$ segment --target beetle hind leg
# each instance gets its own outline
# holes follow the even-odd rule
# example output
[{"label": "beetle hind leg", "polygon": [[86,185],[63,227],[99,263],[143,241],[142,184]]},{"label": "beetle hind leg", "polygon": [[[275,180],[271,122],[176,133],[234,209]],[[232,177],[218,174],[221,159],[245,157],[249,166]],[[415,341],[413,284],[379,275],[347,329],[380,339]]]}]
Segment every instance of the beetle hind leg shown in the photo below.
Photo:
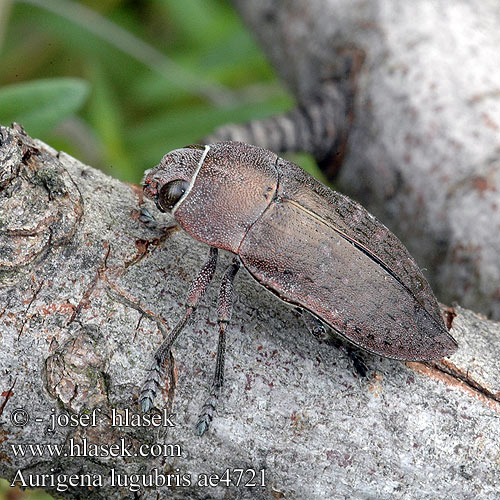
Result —
[{"label": "beetle hind leg", "polygon": [[355,371],[359,376],[363,378],[367,376],[368,368],[361,352],[357,349],[338,340],[339,345],[335,344],[337,348],[341,349],[347,356],[350,360]]},{"label": "beetle hind leg", "polygon": [[214,376],[209,395],[204,404],[200,413],[196,427],[199,436],[203,435],[208,428],[214,416],[217,401],[219,397],[224,380],[224,370],[226,339],[226,329],[231,317],[233,296],[233,283],[240,266],[239,260],[235,258],[224,274],[221,284],[218,300],[218,315],[219,335],[216,359],[216,364]]},{"label": "beetle hind leg", "polygon": [[167,356],[169,355],[171,347],[195,310],[198,303],[204,295],[215,272],[216,268],[218,252],[216,248],[211,247],[209,258],[191,284],[186,301],[186,307],[184,315],[165,339],[155,354],[153,362],[148,372],[146,380],[141,389],[139,397],[139,403],[143,412],[146,412],[153,407],[155,397],[160,387]]},{"label": "beetle hind leg", "polygon": [[368,369],[361,353],[356,348],[341,341],[338,337],[331,335],[327,326],[315,316],[306,310],[302,310],[302,316],[307,328],[312,335],[320,341],[334,346],[344,352],[350,360],[356,373],[361,377],[366,377]]}]

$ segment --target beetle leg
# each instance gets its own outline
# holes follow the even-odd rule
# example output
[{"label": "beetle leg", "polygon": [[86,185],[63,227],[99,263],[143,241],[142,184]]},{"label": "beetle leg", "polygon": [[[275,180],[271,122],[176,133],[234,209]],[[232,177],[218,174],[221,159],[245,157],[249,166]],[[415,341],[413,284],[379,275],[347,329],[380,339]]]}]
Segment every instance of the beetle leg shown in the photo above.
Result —
[{"label": "beetle leg", "polygon": [[328,332],[326,326],[315,316],[306,310],[302,310],[302,317],[305,324],[309,332],[316,338],[321,342],[323,341],[325,342],[330,340],[331,336]]},{"label": "beetle leg", "polygon": [[152,214],[145,208],[141,208],[139,212],[139,221],[144,224],[147,228],[152,230],[166,233],[179,228],[176,222],[168,224],[163,222],[158,222]]},{"label": "beetle leg", "polygon": [[302,315],[304,321],[310,333],[321,342],[325,342],[343,351],[351,361],[354,368],[357,374],[362,377],[366,376],[368,370],[362,355],[356,347],[346,344],[336,337],[332,336],[327,330],[325,324],[307,310],[303,310]]},{"label": "beetle leg", "polygon": [[216,269],[218,252],[217,248],[211,247],[209,258],[191,284],[185,303],[186,307],[184,315],[165,339],[154,355],[154,359],[145,382],[140,392],[139,401],[142,411],[147,412],[153,405],[155,396],[161,383],[162,373],[166,358],[174,342],[195,310],[198,303],[205,293]]},{"label": "beetle leg", "polygon": [[362,354],[358,349],[339,340],[335,339],[336,340],[329,340],[328,342],[344,352],[350,360],[356,373],[361,377],[366,377],[368,369]]},{"label": "beetle leg", "polygon": [[218,300],[218,315],[219,335],[215,371],[210,393],[203,406],[196,426],[197,432],[200,436],[208,429],[209,425],[213,418],[217,401],[224,381],[225,341],[225,336],[226,328],[230,320],[232,311],[233,289],[233,283],[240,266],[239,260],[235,258],[224,274],[221,284]]}]

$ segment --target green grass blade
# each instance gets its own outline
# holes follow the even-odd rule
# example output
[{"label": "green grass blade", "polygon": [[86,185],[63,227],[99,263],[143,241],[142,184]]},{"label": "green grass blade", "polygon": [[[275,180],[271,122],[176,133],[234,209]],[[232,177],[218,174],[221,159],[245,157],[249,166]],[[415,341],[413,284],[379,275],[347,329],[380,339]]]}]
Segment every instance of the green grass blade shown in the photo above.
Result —
[{"label": "green grass blade", "polygon": [[40,136],[45,134],[58,123],[68,116],[76,112],[84,104],[89,92],[89,86],[86,81],[74,78],[57,78],[53,79],[46,79],[11,85],[0,88],[0,123],[7,125],[14,121],[19,122],[31,136]]}]

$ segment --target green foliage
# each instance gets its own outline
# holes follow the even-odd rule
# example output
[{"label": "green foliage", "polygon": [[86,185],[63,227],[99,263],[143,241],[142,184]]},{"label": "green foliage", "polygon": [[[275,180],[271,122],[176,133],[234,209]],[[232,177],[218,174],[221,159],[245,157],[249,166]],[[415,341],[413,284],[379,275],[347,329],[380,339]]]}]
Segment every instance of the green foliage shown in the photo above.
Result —
[{"label": "green foliage", "polygon": [[89,93],[89,85],[85,81],[74,78],[56,78],[54,79],[37,80],[6,86],[0,89],[0,123],[9,123],[15,121],[21,123],[30,134],[34,136],[42,135],[48,129],[52,128],[63,119],[79,110]]},{"label": "green foliage", "polygon": [[148,2],[132,2],[128,0],[16,0],[9,9],[0,9],[0,26],[7,26],[0,49],[0,123],[8,125],[13,120],[20,122],[30,134],[124,180],[139,182],[145,169],[150,168],[170,149],[195,142],[221,124],[263,117],[291,108],[293,101],[278,83],[275,75],[228,1],[222,0],[159,0]]}]

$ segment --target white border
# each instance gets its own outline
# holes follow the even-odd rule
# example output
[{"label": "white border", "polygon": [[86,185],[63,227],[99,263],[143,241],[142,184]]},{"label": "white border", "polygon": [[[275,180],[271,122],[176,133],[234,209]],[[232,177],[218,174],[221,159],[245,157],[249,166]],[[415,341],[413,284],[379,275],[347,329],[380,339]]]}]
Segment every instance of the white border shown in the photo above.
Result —
[{"label": "white border", "polygon": [[190,192],[196,180],[197,176],[210,149],[210,145],[205,145],[205,149],[189,184],[187,189],[178,201],[174,206],[171,213],[175,216],[175,212]]}]

